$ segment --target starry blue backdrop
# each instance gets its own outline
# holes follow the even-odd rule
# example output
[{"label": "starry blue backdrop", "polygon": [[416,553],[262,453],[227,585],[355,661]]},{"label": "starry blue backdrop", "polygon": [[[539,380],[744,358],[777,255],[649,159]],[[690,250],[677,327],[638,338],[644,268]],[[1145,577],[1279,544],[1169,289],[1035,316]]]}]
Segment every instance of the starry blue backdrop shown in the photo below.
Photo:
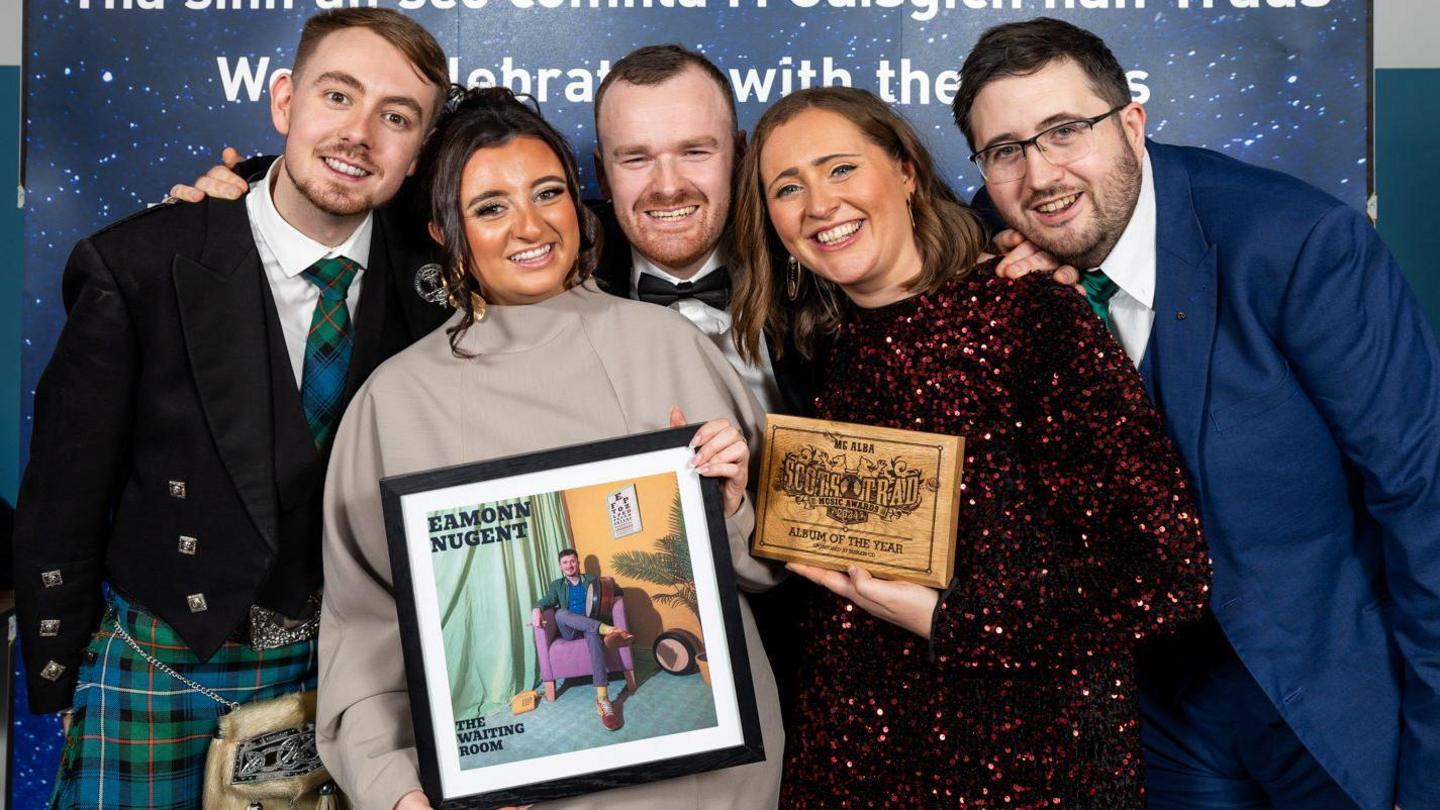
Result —
[{"label": "starry blue backdrop", "polygon": [[[930,77],[904,82],[910,102],[900,107],[918,125],[958,190],[968,197],[980,181],[933,81],[941,71],[956,70],[980,32],[990,25],[1047,13],[1089,28],[1105,38],[1128,71],[1142,71],[1152,137],[1162,141],[1207,146],[1241,159],[1295,174],[1361,208],[1369,189],[1369,0],[1332,0],[1323,8],[1234,9],[1232,0],[1215,0],[1215,8],[1179,8],[1180,0],[1090,0],[1122,9],[1046,9],[1046,0],[993,0],[1007,9],[970,10],[962,1],[924,21],[921,5],[849,8],[862,0],[767,0],[709,0],[706,8],[663,7],[660,0],[631,0],[632,8],[590,8],[591,0],[568,0],[554,10],[526,0],[491,0],[482,8],[406,10],[438,36],[463,83],[478,68],[500,75],[503,59],[532,74],[545,68],[586,71],[593,73],[638,45],[678,41],[703,52],[726,70],[798,68],[802,60],[848,70],[854,84],[877,90],[876,67],[884,59],[900,74],[903,59]],[[288,66],[302,20],[316,9],[313,0],[294,0],[292,8],[250,10],[251,0],[190,0],[197,10],[175,0],[105,0],[28,3],[27,216],[21,447],[28,447],[34,387],[63,323],[59,274],[76,240],[163,197],[173,183],[190,180],[213,163],[222,145],[235,145],[248,154],[279,151],[281,144],[270,124],[266,98],[227,100],[219,60],[268,60],[269,70]],[[25,713],[22,679],[13,778],[15,807],[43,806],[58,755],[58,723]],[[542,108],[578,148],[588,190],[595,191],[589,156],[594,146],[591,104],[567,99],[563,77],[551,80]],[[742,127],[751,125],[767,104],[750,95],[740,101]],[[777,73],[771,88],[773,102],[785,78]],[[902,75],[891,81],[891,92],[901,93]],[[379,5],[401,9],[399,0],[381,0]]]}]

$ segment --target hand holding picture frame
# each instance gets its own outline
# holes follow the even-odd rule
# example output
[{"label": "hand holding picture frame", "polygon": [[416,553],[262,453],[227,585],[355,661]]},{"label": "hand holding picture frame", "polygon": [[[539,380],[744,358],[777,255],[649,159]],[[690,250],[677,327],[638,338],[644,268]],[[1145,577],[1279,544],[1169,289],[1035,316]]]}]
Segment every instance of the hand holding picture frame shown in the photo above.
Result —
[{"label": "hand holding picture frame", "polygon": [[[381,488],[422,783],[435,807],[501,807],[551,799],[758,761],[765,758],[717,480],[700,477],[689,465],[697,425],[384,479]],[[650,652],[658,639],[677,632],[698,638],[708,661],[707,679],[696,671],[666,672]],[[637,532],[615,537],[609,500],[617,490],[633,490]]]}]

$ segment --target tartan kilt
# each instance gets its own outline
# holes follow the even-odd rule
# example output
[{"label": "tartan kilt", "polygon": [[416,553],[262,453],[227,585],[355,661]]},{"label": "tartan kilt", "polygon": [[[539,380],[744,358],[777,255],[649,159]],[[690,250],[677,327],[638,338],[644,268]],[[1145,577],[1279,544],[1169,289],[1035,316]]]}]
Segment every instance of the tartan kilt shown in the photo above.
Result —
[{"label": "tartan kilt", "polygon": [[228,642],[207,662],[200,662],[170,626],[112,592],[112,606],[83,656],[73,705],[74,715],[66,738],[51,805],[55,810],[119,808],[198,808],[201,802],[206,755],[225,707],[155,668],[136,654],[114,630],[115,619],[147,653],[187,678],[234,702],[247,703],[316,687],[317,643],[311,639],[260,653],[243,644]]}]

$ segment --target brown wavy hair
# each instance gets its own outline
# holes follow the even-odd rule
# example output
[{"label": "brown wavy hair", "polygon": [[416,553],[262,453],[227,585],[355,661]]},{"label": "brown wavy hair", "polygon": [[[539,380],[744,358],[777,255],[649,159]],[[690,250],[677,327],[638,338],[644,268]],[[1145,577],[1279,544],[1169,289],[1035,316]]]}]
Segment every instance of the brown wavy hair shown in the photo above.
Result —
[{"label": "brown wavy hair", "polygon": [[741,168],[735,203],[732,265],[738,272],[732,310],[739,350],[751,362],[760,362],[762,333],[779,354],[789,339],[802,356],[812,358],[820,338],[836,333],[841,323],[843,293],[838,286],[803,268],[799,296],[791,303],[786,294],[787,251],[770,222],[759,161],[772,132],[808,108],[834,112],[858,128],[868,140],[914,172],[915,189],[911,198],[915,242],[923,269],[904,286],[918,293],[932,292],[970,271],[989,239],[983,222],[971,208],[959,200],[940,176],[918,134],[902,116],[870,92],[845,86],[800,90],[775,103],[759,118]]},{"label": "brown wavy hair", "polygon": [[429,220],[442,231],[442,280],[453,304],[462,314],[461,320],[447,330],[452,351],[458,357],[469,356],[458,347],[465,333],[477,320],[470,293],[485,294],[471,269],[475,262],[465,235],[463,206],[460,197],[464,167],[473,154],[482,149],[501,146],[519,137],[535,137],[547,145],[563,166],[566,186],[576,210],[581,242],[575,265],[563,281],[567,290],[588,279],[598,264],[602,243],[602,230],[598,219],[582,202],[575,159],[566,139],[533,108],[506,87],[469,89],[452,84],[445,109],[420,155],[419,172],[426,186],[423,198],[429,200]]}]

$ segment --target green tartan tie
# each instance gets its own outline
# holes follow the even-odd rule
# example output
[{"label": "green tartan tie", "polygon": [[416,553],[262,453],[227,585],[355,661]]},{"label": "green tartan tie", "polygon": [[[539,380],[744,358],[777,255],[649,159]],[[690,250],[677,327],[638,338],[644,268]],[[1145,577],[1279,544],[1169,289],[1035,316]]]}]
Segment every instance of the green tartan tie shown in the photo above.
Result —
[{"label": "green tartan tie", "polygon": [[1113,330],[1112,322],[1110,316],[1110,300],[1119,290],[1118,285],[1107,276],[1100,268],[1081,274],[1081,284],[1084,289],[1087,301],[1092,309],[1101,320],[1108,330]]},{"label": "green tartan tie", "polygon": [[320,296],[315,307],[305,349],[301,387],[302,401],[307,421],[317,448],[322,450],[328,446],[343,411],[343,397],[352,347],[351,323],[346,300],[348,289],[361,267],[343,256],[318,261],[302,273],[304,277],[319,288]]}]

